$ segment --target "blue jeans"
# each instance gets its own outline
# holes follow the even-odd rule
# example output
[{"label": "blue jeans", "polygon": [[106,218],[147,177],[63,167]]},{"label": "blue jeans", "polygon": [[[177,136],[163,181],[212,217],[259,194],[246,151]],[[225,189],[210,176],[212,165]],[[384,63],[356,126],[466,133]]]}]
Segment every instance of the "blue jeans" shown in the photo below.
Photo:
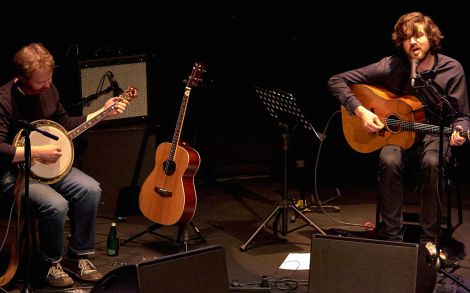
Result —
[{"label": "blue jeans", "polygon": [[[77,255],[86,255],[94,253],[95,249],[95,229],[97,212],[101,196],[101,189],[97,181],[76,168],[72,168],[70,172],[60,181],[51,185],[35,182],[30,180],[29,193],[31,207],[38,219],[39,223],[39,231],[41,255],[47,262],[59,262],[63,256],[64,250],[64,226],[68,215],[70,219],[70,227],[71,237],[68,248],[68,252]],[[14,182],[14,175],[8,172],[1,179],[0,186],[0,190],[11,193]]]}]

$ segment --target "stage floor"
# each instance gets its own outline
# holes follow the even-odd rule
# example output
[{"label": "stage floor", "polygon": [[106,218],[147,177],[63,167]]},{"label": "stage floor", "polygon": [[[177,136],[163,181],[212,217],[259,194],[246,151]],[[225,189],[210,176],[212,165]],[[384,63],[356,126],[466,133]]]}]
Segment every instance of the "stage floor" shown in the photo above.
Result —
[{"label": "stage floor", "polygon": [[[269,217],[281,203],[283,191],[282,185],[276,179],[269,178],[219,181],[197,184],[197,205],[192,223],[199,233],[190,225],[188,229],[190,239],[187,249],[191,250],[211,245],[223,245],[226,258],[227,284],[238,285],[242,287],[255,287],[261,283],[262,277],[266,276],[272,292],[308,292],[309,270],[281,269],[280,266],[289,254],[298,253],[310,253],[312,234],[321,232],[315,227],[328,234],[365,238],[372,237],[372,233],[365,228],[348,224],[361,225],[367,223],[375,223],[375,192],[372,184],[362,183],[353,183],[338,187],[320,187],[318,192],[323,201],[335,196],[341,195],[326,203],[340,209],[326,215],[321,212],[308,212],[302,213],[308,220],[299,215],[295,218],[291,216],[298,214],[288,208],[285,227],[286,235],[282,235],[282,226],[278,230],[278,237],[274,237],[270,228],[275,216],[255,234],[263,221]],[[118,235],[121,243],[157,224],[137,214],[124,216],[118,219],[110,217],[99,217],[97,225],[97,252],[92,258],[95,264],[104,274],[124,265],[147,262],[163,256],[185,251],[184,243],[177,241],[178,226],[163,226],[153,231],[159,234],[145,233],[122,246],[117,257],[106,256],[106,239],[111,221],[117,222]],[[458,227],[452,235],[454,254],[460,254],[460,267],[453,273],[462,280],[470,280],[470,262],[465,256],[465,248],[470,242],[469,224],[467,220],[470,216],[470,202],[467,196],[469,189],[465,185],[462,190],[464,223]],[[74,286],[77,290],[68,292],[89,292],[94,285],[75,282]],[[287,189],[288,198],[297,201],[302,195],[293,186]],[[410,223],[405,240],[413,241],[417,229]],[[438,282],[445,284],[453,283],[447,278],[438,278]],[[453,209],[453,219],[456,223],[457,211]],[[310,193],[305,195],[308,201],[312,198]],[[10,288],[12,292],[19,292],[18,288]],[[36,289],[47,290],[52,288],[44,287]],[[407,210],[412,210],[413,206],[409,204]],[[281,214],[280,223],[285,218]],[[358,250],[358,254],[365,253]],[[197,236],[202,236],[203,241]]]}]

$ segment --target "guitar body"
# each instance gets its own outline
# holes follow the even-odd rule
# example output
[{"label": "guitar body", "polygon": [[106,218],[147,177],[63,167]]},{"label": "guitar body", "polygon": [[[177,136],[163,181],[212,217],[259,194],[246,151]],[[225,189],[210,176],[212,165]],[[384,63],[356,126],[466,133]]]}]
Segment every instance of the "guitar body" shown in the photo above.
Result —
[{"label": "guitar body", "polygon": [[186,224],[191,221],[195,212],[197,201],[196,192],[194,182],[194,177],[200,165],[200,158],[199,153],[184,143],[177,146],[174,158],[175,167],[174,172],[170,173],[165,171],[165,164],[168,159],[172,144],[170,143],[161,143],[156,150],[155,164],[154,168],[142,185],[139,197],[139,204],[141,212],[149,219],[157,223],[164,225],[172,225],[178,223]]},{"label": "guitar body", "polygon": [[8,230],[8,223],[2,220],[0,223],[0,236],[2,240],[7,236],[3,248],[0,252],[0,288],[6,285],[12,280],[16,273],[19,264],[18,237],[18,227],[16,227],[16,223],[14,219],[12,223],[11,222]]},{"label": "guitar body", "polygon": [[[362,84],[356,84],[352,86],[352,90],[355,95],[368,110],[385,119],[399,119],[405,121],[424,121],[424,111],[421,103],[415,96],[397,96],[379,87]],[[385,123],[385,129],[375,133],[369,133],[363,128],[361,119],[354,115],[350,115],[345,108],[341,106],[343,132],[346,140],[351,147],[356,151],[362,153],[369,153],[378,150],[384,146],[390,144],[397,145],[407,149],[411,147],[417,140],[417,134],[412,131],[404,131],[398,127],[394,128]]]},{"label": "guitar body", "polygon": [[23,226],[20,216],[21,209],[22,195],[24,187],[24,176],[20,172],[15,182],[13,189],[13,202],[10,201],[9,198],[2,198],[0,194],[0,199],[4,205],[1,210],[4,214],[8,214],[5,208],[10,206],[14,202],[14,213],[10,214],[11,218],[4,221],[0,221],[0,238],[4,241],[0,246],[0,287],[7,285],[14,277],[17,271],[19,264],[19,228]]},{"label": "guitar body", "polygon": [[190,222],[194,215],[197,201],[194,181],[194,177],[200,165],[200,156],[196,151],[180,140],[182,127],[190,93],[193,86],[196,86],[204,69],[203,63],[195,63],[186,84],[173,138],[171,143],[166,142],[161,144],[157,147],[155,159],[155,167],[143,183],[139,196],[139,204],[141,212],[149,219],[161,225],[186,224]]}]

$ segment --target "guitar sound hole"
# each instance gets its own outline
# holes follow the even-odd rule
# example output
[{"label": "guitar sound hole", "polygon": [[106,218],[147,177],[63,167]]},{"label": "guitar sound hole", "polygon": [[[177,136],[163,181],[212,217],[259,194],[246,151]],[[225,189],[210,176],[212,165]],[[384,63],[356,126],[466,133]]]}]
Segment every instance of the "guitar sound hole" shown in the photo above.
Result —
[{"label": "guitar sound hole", "polygon": [[176,166],[175,162],[170,160],[166,160],[163,164],[163,169],[166,175],[169,176],[173,174],[175,172]]},{"label": "guitar sound hole", "polygon": [[400,131],[400,127],[399,123],[400,119],[395,115],[389,115],[387,118],[386,124],[387,126],[387,130],[388,128],[390,132],[395,133],[399,132]]}]

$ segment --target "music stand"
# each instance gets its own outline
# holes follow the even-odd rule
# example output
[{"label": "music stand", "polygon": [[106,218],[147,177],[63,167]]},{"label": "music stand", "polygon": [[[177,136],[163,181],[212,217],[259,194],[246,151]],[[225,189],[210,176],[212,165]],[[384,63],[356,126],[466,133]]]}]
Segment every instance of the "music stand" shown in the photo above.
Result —
[{"label": "music stand", "polygon": [[[306,129],[314,132],[315,136],[321,141],[322,137],[305,118],[301,110],[298,106],[296,100],[292,94],[272,89],[268,89],[257,86],[254,86],[257,94],[269,114],[277,121],[282,132],[283,167],[282,200],[262,223],[247,241],[240,247],[241,251],[246,251],[246,247],[274,216],[276,216],[273,222],[273,233],[277,237],[277,228],[280,217],[281,219],[281,232],[284,236],[309,224],[322,234],[326,236],[326,233],[300,211],[292,201],[287,199],[287,154],[289,146],[289,140],[290,124],[300,124]],[[287,226],[288,222],[288,210],[291,209],[307,223],[305,225],[289,230]]]}]

